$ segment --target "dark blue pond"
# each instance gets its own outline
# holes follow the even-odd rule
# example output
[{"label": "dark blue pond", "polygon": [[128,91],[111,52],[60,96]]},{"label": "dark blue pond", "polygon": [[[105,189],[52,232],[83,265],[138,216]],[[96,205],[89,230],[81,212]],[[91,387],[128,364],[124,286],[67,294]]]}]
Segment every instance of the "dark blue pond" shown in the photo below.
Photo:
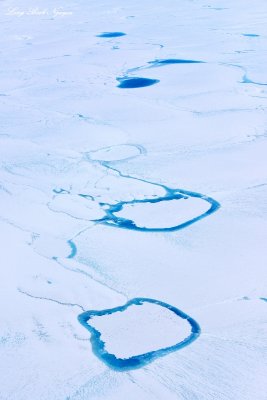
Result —
[{"label": "dark blue pond", "polygon": [[106,38],[110,38],[117,37],[125,36],[126,34],[122,32],[103,32],[100,34],[96,35],[96,37]]},{"label": "dark blue pond", "polygon": [[[90,339],[92,346],[92,350],[97,357],[108,366],[113,369],[119,371],[123,371],[141,368],[157,359],[180,349],[192,343],[200,334],[201,330],[199,324],[192,318],[177,308],[166,303],[157,300],[146,298],[134,298],[126,303],[125,305],[114,308],[97,311],[94,310],[85,312],[78,316],[79,322],[92,334]],[[157,304],[158,306],[166,308],[175,314],[180,318],[185,319],[191,326],[191,334],[179,343],[176,343],[172,346],[155,350],[139,355],[135,355],[129,358],[124,359],[118,358],[113,354],[109,353],[105,350],[105,344],[101,339],[101,333],[90,324],[90,319],[95,316],[102,316],[124,311],[132,305],[142,306],[144,302],[149,303]],[[142,338],[136,338],[136,340],[142,340]]]},{"label": "dark blue pond", "polygon": [[127,77],[123,78],[117,78],[118,82],[119,80],[119,85],[117,85],[118,88],[127,89],[140,88],[150,86],[155,84],[159,82],[159,80],[155,79],[146,78],[136,77]]},{"label": "dark blue pond", "polygon": [[154,66],[159,66],[177,64],[188,64],[205,63],[202,61],[197,60],[181,59],[159,59],[157,60],[156,60],[148,62],[148,64],[150,64]]},{"label": "dark blue pond", "polygon": [[169,65],[173,65],[192,64],[202,64],[206,63],[205,61],[189,59],[184,59],[171,58],[167,59],[157,59],[152,61],[148,61],[147,64],[140,67],[137,67],[126,70],[128,74],[132,73],[136,73],[138,71],[152,68],[161,67]]}]

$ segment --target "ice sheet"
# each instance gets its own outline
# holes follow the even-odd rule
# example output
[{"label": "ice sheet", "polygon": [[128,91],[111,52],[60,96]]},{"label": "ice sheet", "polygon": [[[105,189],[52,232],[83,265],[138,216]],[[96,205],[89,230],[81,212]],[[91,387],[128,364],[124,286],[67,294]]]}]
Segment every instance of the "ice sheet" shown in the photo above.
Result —
[{"label": "ice sheet", "polygon": [[[0,351],[0,400],[83,400],[88,399],[127,400],[238,400],[266,400],[266,295],[266,206],[267,184],[266,170],[267,28],[267,6],[265,0],[195,0],[133,1],[117,0],[87,1],[31,0],[1,1],[1,47],[0,96],[1,118],[0,143],[0,298],[1,304]],[[152,351],[156,355],[143,364],[115,369],[94,351],[92,332],[77,317],[92,310],[98,315],[94,321],[106,344],[109,354],[129,358]],[[190,334],[189,322],[172,313],[161,304],[180,310],[200,325],[201,334],[183,346],[171,347]],[[148,303],[138,307],[130,302],[138,298],[149,299],[160,303]],[[130,88],[117,87],[130,80]],[[106,314],[108,309],[122,311]],[[162,352],[169,345],[173,351]]]}]

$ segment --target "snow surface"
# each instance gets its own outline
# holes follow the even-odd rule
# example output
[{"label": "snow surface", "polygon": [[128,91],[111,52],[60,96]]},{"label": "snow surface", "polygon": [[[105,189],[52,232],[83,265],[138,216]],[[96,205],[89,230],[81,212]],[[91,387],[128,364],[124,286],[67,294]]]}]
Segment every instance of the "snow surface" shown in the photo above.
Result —
[{"label": "snow surface", "polygon": [[[266,161],[267,51],[267,4],[265,0],[147,0],[55,1],[49,0],[3,0],[0,5],[2,61],[0,75],[1,128],[0,133],[0,297],[1,307],[0,342],[0,400],[86,400],[90,399],[167,400],[265,400],[267,389],[266,313],[267,281],[266,277],[267,193]],[[202,334],[188,346],[156,359],[142,368],[124,371],[115,371],[94,354],[88,330],[78,321],[78,315],[89,310],[104,310],[121,306],[135,297],[155,299],[177,307],[198,322]],[[136,310],[94,318],[109,350],[126,357],[157,347],[163,348],[176,338],[177,319],[166,320],[160,308],[150,314],[154,305],[149,304]],[[120,225],[121,220],[111,220],[110,209],[123,206],[112,215],[124,216],[140,226],[161,228],[158,232],[140,231]],[[118,87],[118,82],[137,77],[155,80],[155,85],[127,89]],[[167,190],[178,188],[198,196],[165,201]],[[163,229],[197,216],[192,224],[171,232]],[[221,205],[203,218],[198,218],[210,205],[208,198]],[[197,63],[167,60],[202,61]],[[119,336],[115,335],[119,323]]]}]

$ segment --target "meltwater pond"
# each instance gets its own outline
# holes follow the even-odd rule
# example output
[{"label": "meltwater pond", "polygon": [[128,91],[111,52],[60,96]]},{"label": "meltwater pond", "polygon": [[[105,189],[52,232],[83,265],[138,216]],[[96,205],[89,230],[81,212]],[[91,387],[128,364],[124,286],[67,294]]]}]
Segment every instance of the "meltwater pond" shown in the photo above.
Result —
[{"label": "meltwater pond", "polygon": [[189,59],[169,58],[165,59],[156,59],[152,61],[148,61],[145,65],[128,69],[126,74],[136,73],[137,71],[149,69],[159,67],[175,65],[182,65],[189,64],[187,65],[198,64],[203,64],[207,63],[205,61]]},{"label": "meltwater pond", "polygon": [[124,36],[127,34],[123,32],[103,32],[97,35],[96,36],[96,37],[107,38],[119,37]]},{"label": "meltwater pond", "polygon": [[98,311],[88,311],[81,314],[78,318],[80,322],[91,334],[90,340],[94,354],[102,361],[111,368],[120,371],[135,369],[140,368],[158,358],[180,349],[192,343],[200,334],[200,327],[194,319],[177,308],[166,303],[157,300],[146,298],[134,298],[124,305],[115,308]]},{"label": "meltwater pond", "polygon": [[204,63],[204,61],[195,60],[185,59],[156,59],[156,60],[148,62],[151,66],[156,66],[154,67],[160,66],[176,64],[195,64]]},{"label": "meltwater pond", "polygon": [[119,83],[120,84],[116,86],[119,88],[124,89],[129,89],[140,88],[144,87],[151,86],[159,82],[159,80],[158,79],[154,79],[138,77],[125,77],[123,78],[117,78],[117,80]]}]

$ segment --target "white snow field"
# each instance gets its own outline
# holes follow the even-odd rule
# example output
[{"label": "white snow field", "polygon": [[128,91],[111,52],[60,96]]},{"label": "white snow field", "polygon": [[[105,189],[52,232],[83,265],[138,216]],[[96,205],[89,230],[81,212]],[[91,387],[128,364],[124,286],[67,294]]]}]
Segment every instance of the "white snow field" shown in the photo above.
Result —
[{"label": "white snow field", "polygon": [[266,271],[267,197],[267,0],[72,0],[1,0],[0,5],[1,36],[0,99],[1,107],[0,150],[0,295],[1,309],[0,332],[0,400],[267,400],[267,275]]}]

